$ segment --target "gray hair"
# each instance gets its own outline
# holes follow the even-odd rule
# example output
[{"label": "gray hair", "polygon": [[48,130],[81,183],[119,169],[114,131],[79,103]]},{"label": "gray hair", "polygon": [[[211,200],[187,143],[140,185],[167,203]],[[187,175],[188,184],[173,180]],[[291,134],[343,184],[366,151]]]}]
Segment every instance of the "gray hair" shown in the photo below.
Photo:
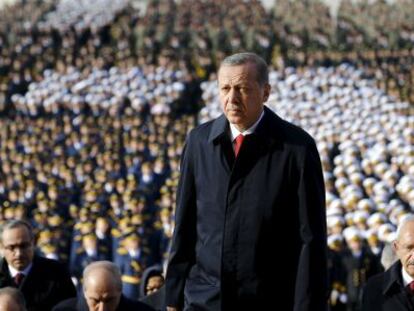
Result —
[{"label": "gray hair", "polygon": [[18,305],[20,310],[22,311],[26,311],[27,310],[25,306],[26,305],[25,300],[23,295],[17,288],[11,287],[5,287],[0,289],[0,297],[5,296],[10,298]]},{"label": "gray hair", "polygon": [[34,237],[32,229],[32,227],[28,222],[21,220],[10,220],[2,225],[1,227],[0,225],[0,240],[1,244],[3,242],[2,239],[3,233],[7,230],[9,230],[21,227],[25,227],[27,230],[29,234],[31,241],[33,241]]},{"label": "gray hair", "polygon": [[240,53],[234,54],[225,58],[221,63],[219,69],[224,66],[232,66],[243,65],[249,63],[255,64],[256,69],[257,77],[257,82],[262,86],[268,84],[269,78],[268,70],[268,66],[264,59],[255,53],[247,52]]},{"label": "gray hair", "polygon": [[108,261],[95,261],[90,264],[85,268],[83,272],[83,276],[84,284],[85,284],[87,279],[91,273],[97,270],[100,270],[105,272],[113,276],[116,287],[122,290],[122,275],[118,266],[112,262]]},{"label": "gray hair", "polygon": [[392,246],[390,243],[386,243],[381,253],[381,257],[380,259],[381,263],[385,270],[386,270],[394,263],[398,260],[398,258],[394,251]]},{"label": "gray hair", "polygon": [[399,240],[402,229],[406,224],[410,222],[414,222],[414,214],[407,214],[405,215],[404,215],[398,225],[396,233],[396,239]]}]

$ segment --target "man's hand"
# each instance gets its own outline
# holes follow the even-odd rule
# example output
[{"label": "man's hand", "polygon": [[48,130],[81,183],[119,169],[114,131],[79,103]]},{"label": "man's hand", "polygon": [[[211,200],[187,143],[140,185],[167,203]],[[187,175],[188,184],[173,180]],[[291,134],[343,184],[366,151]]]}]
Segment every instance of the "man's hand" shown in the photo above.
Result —
[{"label": "man's hand", "polygon": [[171,307],[167,306],[167,311],[178,311],[178,308],[174,307]]}]

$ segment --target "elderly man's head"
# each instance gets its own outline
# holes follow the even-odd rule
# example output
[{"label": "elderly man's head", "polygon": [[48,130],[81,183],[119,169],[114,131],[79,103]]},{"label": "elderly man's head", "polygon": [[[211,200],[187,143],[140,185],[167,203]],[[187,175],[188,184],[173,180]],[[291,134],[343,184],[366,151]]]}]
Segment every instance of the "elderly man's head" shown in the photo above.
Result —
[{"label": "elderly man's head", "polygon": [[258,119],[263,110],[263,105],[268,99],[270,92],[270,86],[268,82],[268,71],[266,62],[260,57],[253,53],[238,53],[230,56],[224,59],[220,66],[218,73],[219,96],[221,105],[224,113],[231,124],[234,124],[239,131],[244,131],[253,125]]},{"label": "elderly man's head", "polygon": [[4,224],[1,228],[0,233],[2,253],[8,264],[18,271],[22,271],[32,262],[34,255],[34,240],[31,226],[26,222],[19,220],[13,220]]},{"label": "elderly man's head", "polygon": [[88,311],[115,311],[120,303],[122,288],[121,274],[119,268],[114,263],[107,261],[98,261],[93,263],[92,263],[86,267],[83,273],[84,285],[84,294],[88,307]]},{"label": "elderly man's head", "polygon": [[18,289],[11,287],[6,287],[1,289],[0,290],[0,311],[26,311],[25,302],[24,298],[22,294]]},{"label": "elderly man's head", "polygon": [[414,277],[414,215],[409,215],[404,218],[400,223],[397,230],[397,237],[393,244],[394,249],[403,267],[408,274],[412,277]]}]

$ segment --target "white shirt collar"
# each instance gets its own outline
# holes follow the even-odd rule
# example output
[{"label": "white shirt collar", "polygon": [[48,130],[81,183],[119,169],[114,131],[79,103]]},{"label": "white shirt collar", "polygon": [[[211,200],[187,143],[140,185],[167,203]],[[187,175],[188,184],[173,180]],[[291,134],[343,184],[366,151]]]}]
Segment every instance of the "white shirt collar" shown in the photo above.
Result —
[{"label": "white shirt collar", "polygon": [[412,278],[405,270],[403,266],[402,268],[402,278],[404,287],[409,285],[413,280],[414,282],[414,278]]},{"label": "white shirt collar", "polygon": [[130,257],[134,258],[138,258],[140,255],[140,249],[135,249],[137,250],[132,249],[128,251],[130,252],[129,253]]},{"label": "white shirt collar", "polygon": [[231,137],[231,141],[233,142],[237,136],[241,134],[244,136],[248,135],[253,133],[257,127],[264,115],[264,108],[260,116],[256,122],[250,127],[244,131],[242,132],[241,132],[237,129],[235,125],[230,123]]},{"label": "white shirt collar", "polygon": [[13,278],[19,273],[23,273],[25,277],[26,276],[28,275],[32,267],[33,263],[30,263],[23,271],[19,271],[15,269],[15,268],[10,265],[8,265],[9,271],[12,278]]}]

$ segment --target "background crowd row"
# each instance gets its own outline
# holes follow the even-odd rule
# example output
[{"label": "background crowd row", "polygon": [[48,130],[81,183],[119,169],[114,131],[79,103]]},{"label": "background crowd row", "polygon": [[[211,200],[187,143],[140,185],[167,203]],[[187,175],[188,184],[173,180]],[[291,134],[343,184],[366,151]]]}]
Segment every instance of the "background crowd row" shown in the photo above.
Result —
[{"label": "background crowd row", "polygon": [[414,26],[411,1],[342,2],[337,11],[318,1],[278,1],[269,11],[258,1],[148,1],[146,8],[137,7],[134,1],[98,1],[92,6],[85,1],[22,1],[0,11],[0,219],[29,219],[35,228],[38,250],[45,256],[66,262],[74,278],[79,279],[83,268],[91,261],[107,259],[117,262],[121,268],[127,296],[138,297],[140,279],[145,269],[153,265],[164,265],[168,251],[168,244],[174,225],[173,216],[180,157],[187,133],[195,126],[220,115],[215,72],[219,61],[230,53],[247,50],[257,52],[271,64],[270,80],[272,92],[267,105],[282,117],[306,129],[316,140],[324,169],[331,268],[332,304],[339,310],[346,305],[352,311],[362,285],[370,275],[380,270],[379,259],[384,243],[393,241],[397,224],[414,206],[414,122],[413,111],[414,95],[412,91]]}]

